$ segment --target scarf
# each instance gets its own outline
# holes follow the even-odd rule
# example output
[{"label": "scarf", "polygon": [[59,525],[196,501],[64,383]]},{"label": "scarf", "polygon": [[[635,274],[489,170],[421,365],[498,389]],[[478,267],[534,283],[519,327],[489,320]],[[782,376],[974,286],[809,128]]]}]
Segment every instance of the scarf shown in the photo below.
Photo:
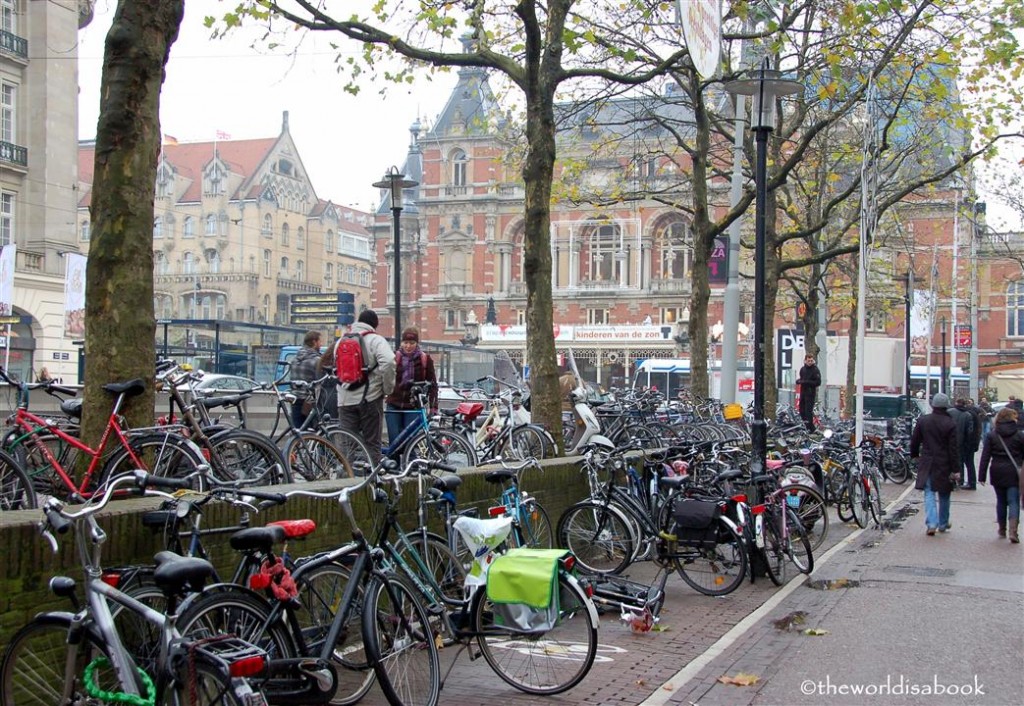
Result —
[{"label": "scarf", "polygon": [[407,353],[404,348],[399,351],[400,360],[399,365],[399,384],[404,387],[411,385],[415,380],[416,372],[415,365],[422,355],[418,344],[412,351]]}]

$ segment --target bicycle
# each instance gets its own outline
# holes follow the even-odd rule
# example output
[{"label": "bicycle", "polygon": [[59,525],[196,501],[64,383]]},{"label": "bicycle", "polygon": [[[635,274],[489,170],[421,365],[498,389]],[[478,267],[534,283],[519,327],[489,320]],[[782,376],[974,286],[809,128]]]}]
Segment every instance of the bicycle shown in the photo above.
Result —
[{"label": "bicycle", "polygon": [[[266,654],[235,636],[208,640],[184,640],[176,627],[180,615],[174,597],[185,584],[200,584],[213,572],[210,563],[196,558],[167,561],[153,573],[158,586],[167,594],[167,610],[160,613],[102,580],[101,549],[107,536],[94,518],[118,493],[119,486],[182,488],[189,480],[161,479],[141,471],[119,475],[97,490],[83,508],[72,512],[54,497],[45,500],[40,531],[55,553],[58,549],[56,536],[73,529],[78,558],[85,575],[85,603],[81,606],[76,597],[76,581],[67,577],[56,577],[49,582],[54,595],[71,600],[73,611],[39,613],[13,637],[0,661],[0,700],[5,706],[62,705],[116,701],[128,703],[266,705],[266,700],[248,679],[265,669]],[[150,660],[140,665],[125,646],[112,612],[112,606],[132,614],[140,623],[147,624],[157,643]]]},{"label": "bicycle", "polygon": [[[430,626],[430,617],[407,579],[390,571],[382,552],[372,547],[356,523],[351,503],[355,493],[375,486],[377,471],[372,471],[357,484],[330,493],[296,489],[285,494],[288,498],[300,496],[338,500],[352,529],[352,541],[336,549],[296,561],[294,570],[288,572],[295,585],[295,593],[275,591],[281,584],[273,579],[258,582],[270,602],[239,586],[222,585],[219,591],[197,600],[181,622],[182,634],[200,636],[219,634],[228,629],[271,651],[270,666],[315,661],[332,665],[333,680],[322,681],[319,673],[304,673],[287,680],[270,678],[260,684],[271,702],[352,704],[371,687],[370,668],[392,706],[436,705],[440,687],[438,651]],[[249,566],[275,565],[272,546],[285,538],[285,530],[280,527],[252,528],[232,545],[250,555],[245,558]],[[302,619],[297,608],[304,608]]]},{"label": "bicycle", "polygon": [[[15,381],[0,367],[0,379],[20,390],[20,401],[16,411],[6,420],[12,429],[5,437],[6,446],[21,463],[37,491],[77,500],[88,499],[106,480],[127,470],[141,469],[162,477],[190,477],[207,462],[202,452],[192,441],[168,429],[125,429],[120,413],[126,398],[142,394],[146,384],[140,379],[104,385],[102,389],[116,397],[105,428],[96,449],[77,439],[77,428],[65,428],[59,420],[40,417],[27,409],[27,392],[50,383],[29,384]],[[74,466],[80,453],[90,460],[80,484],[74,481]]]},{"label": "bicycle", "polygon": [[521,460],[529,458],[545,458],[554,447],[554,441],[544,428],[528,421],[529,417],[523,407],[523,389],[492,376],[486,376],[477,380],[478,384],[489,380],[498,386],[504,386],[508,389],[490,398],[490,412],[480,424],[477,420],[484,407],[483,403],[467,401],[459,404],[455,410],[441,412],[443,416],[450,418],[453,429],[467,439],[474,447],[478,463],[483,464],[494,462],[500,457],[505,456]]},{"label": "bicycle", "polygon": [[[754,545],[765,560],[764,564],[771,581],[778,586],[785,582],[787,558],[804,574],[810,574],[814,565],[811,542],[801,520],[796,511],[801,500],[794,490],[794,485],[779,485],[776,477],[770,473],[751,477],[751,483],[759,488],[766,485],[775,487],[763,493],[763,502],[749,507],[753,522]],[[800,547],[800,552],[795,549],[794,536]]]}]

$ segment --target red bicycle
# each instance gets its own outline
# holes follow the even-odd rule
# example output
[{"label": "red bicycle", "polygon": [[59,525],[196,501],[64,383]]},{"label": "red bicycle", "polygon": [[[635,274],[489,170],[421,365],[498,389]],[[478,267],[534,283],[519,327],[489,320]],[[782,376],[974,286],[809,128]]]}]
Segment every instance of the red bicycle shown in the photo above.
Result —
[{"label": "red bicycle", "polygon": [[[106,427],[97,446],[91,447],[78,439],[78,425],[81,415],[81,398],[64,399],[60,405],[64,418],[44,418],[28,410],[28,392],[34,389],[47,388],[53,394],[75,394],[73,389],[61,387],[50,381],[35,384],[18,381],[0,367],[0,379],[18,390],[18,404],[15,412],[7,420],[10,429],[4,438],[4,449],[27,473],[36,493],[80,501],[90,497],[107,479],[122,472],[141,469],[162,477],[183,477],[193,473],[207,462],[198,446],[172,429],[157,427],[126,430],[121,412],[125,399],[144,392],[145,382],[140,379],[104,385],[103,390],[116,397]],[[80,481],[76,481],[74,473],[82,453],[88,460],[88,467]]]}]

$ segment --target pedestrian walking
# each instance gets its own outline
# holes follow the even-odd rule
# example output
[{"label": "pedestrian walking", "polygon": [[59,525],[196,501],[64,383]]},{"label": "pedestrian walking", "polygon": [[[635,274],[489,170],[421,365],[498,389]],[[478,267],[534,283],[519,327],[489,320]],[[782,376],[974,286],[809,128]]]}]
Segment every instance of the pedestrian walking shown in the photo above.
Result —
[{"label": "pedestrian walking", "polygon": [[[368,309],[361,312],[356,323],[351,326],[351,333],[359,336],[363,345],[363,364],[366,371],[366,382],[356,387],[341,385],[338,390],[338,417],[341,428],[354,433],[362,438],[367,447],[374,465],[380,461],[384,409],[383,405],[384,397],[392,392],[395,382],[395,355],[386,339],[375,332],[380,320],[373,310]],[[344,337],[335,344],[334,362],[340,367],[339,350]]]},{"label": "pedestrian walking", "polygon": [[393,444],[405,428],[417,420],[416,403],[412,394],[412,386],[414,382],[429,382],[428,401],[431,416],[436,414],[438,406],[438,385],[433,358],[420,349],[418,328],[410,327],[403,332],[399,349],[395,355],[396,378],[393,390],[386,398],[386,410],[385,414],[389,444]]},{"label": "pedestrian walking", "polygon": [[995,413],[988,399],[982,398],[977,405],[981,415],[982,423],[982,436],[986,435],[991,429]]},{"label": "pedestrian walking", "polygon": [[978,476],[979,482],[984,485],[991,469],[991,483],[996,495],[996,515],[999,537],[1008,537],[1012,543],[1019,543],[1019,523],[1021,504],[1021,470],[1024,463],[1024,436],[1017,427],[1018,414],[1014,408],[1005,407],[996,415],[994,427],[984,438]]},{"label": "pedestrian walking", "polygon": [[[318,376],[318,366],[321,355],[320,348],[322,337],[320,331],[312,330],[305,334],[302,346],[297,353],[292,363],[290,374],[291,380],[296,381],[313,382]],[[291,409],[293,425],[298,428],[302,427],[312,409],[314,402],[313,390],[308,387],[298,388],[293,386],[291,391],[296,397]]]},{"label": "pedestrian walking", "polygon": [[932,537],[937,531],[944,532],[950,530],[950,497],[954,483],[959,482],[959,451],[957,445],[957,426],[948,410],[950,403],[947,395],[938,392],[931,400],[932,412],[919,418],[912,434],[910,448],[910,457],[918,460],[916,488],[924,491],[926,534]]},{"label": "pedestrian walking", "polygon": [[814,408],[817,390],[821,383],[821,374],[816,364],[815,357],[808,355],[804,358],[804,363],[798,374],[797,384],[800,386],[799,413],[809,431],[814,431]]},{"label": "pedestrian walking", "polygon": [[957,471],[963,477],[963,484],[956,486],[964,490],[976,490],[976,472],[974,458],[980,442],[980,424],[978,418],[973,412],[966,398],[958,398],[954,407],[948,412],[957,424],[957,445],[959,450],[960,462]]}]

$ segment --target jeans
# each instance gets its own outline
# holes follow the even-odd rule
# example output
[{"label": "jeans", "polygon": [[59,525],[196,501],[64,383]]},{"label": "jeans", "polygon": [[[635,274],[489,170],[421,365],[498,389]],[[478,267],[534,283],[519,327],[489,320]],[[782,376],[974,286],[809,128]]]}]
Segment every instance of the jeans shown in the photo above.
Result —
[{"label": "jeans", "polygon": [[961,460],[965,473],[962,479],[963,485],[973,488],[976,487],[976,476],[975,451],[969,451],[964,452]]},{"label": "jeans", "polygon": [[1019,521],[1020,513],[1020,491],[1019,486],[1004,487],[994,487],[996,498],[996,509],[997,523],[1001,528],[1005,528],[1007,519]]},{"label": "jeans", "polygon": [[421,414],[418,409],[412,410],[402,410],[387,404],[385,414],[385,418],[388,437],[388,445],[391,446],[404,430],[411,424],[418,422]]},{"label": "jeans", "polygon": [[926,479],[924,491],[924,500],[926,527],[930,529],[937,529],[944,528],[949,524],[950,508],[950,492],[940,493],[933,490],[930,476]]}]

